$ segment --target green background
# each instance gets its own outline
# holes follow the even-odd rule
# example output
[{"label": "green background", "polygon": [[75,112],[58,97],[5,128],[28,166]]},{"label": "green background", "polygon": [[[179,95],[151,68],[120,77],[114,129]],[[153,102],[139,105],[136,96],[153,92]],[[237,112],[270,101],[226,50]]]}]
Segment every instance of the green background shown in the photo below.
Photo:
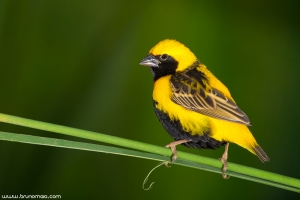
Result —
[{"label": "green background", "polygon": [[[270,163],[262,164],[258,158],[237,145],[231,145],[229,149],[229,161],[293,177],[300,178],[299,124],[300,112],[300,71],[299,62],[300,44],[299,1],[180,1],[88,1],[17,1],[1,0],[0,8],[0,112],[13,115],[112,135],[163,146],[172,141],[171,137],[166,133],[156,118],[152,106],[152,77],[147,67],[140,66],[139,62],[158,41],[168,38],[177,39],[190,48],[196,55],[230,90],[237,103],[249,117],[253,125],[250,129],[259,143],[271,159]],[[0,141],[0,194],[32,194],[61,195],[63,199],[245,199],[290,199],[299,197],[298,194],[264,185],[234,178],[223,180],[221,175],[179,166],[169,168],[161,167],[152,174],[149,181],[156,181],[154,187],[149,191],[142,190],[142,183],[146,175],[158,163],[141,159],[98,153]],[[0,123],[0,130],[21,133],[88,142],[90,141]],[[224,149],[200,151],[179,146],[180,150],[218,159],[222,154]]]}]

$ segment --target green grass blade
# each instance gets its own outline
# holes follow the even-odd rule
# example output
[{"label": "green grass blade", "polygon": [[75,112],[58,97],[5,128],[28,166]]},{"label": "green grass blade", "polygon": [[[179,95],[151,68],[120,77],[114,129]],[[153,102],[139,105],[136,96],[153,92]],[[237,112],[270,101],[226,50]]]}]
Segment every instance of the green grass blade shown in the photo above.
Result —
[{"label": "green grass blade", "polygon": [[[127,139],[117,137],[94,132],[77,129],[33,120],[2,114],[0,114],[0,121],[7,123],[43,130],[92,140],[134,149],[152,153],[152,154],[123,149],[122,150],[118,150],[120,155],[131,155],[131,156],[164,161],[169,160],[169,156],[171,156],[171,151],[166,148],[144,143]],[[227,174],[233,176],[269,185],[280,188],[297,192],[300,192],[300,180],[293,178],[244,166],[232,163],[228,163],[229,167]],[[33,136],[16,134],[12,135],[7,135],[8,133],[1,132],[1,139],[3,140],[14,141],[52,146],[86,150],[92,150],[88,148],[93,147],[97,149],[100,145],[96,145],[92,144],[75,142],[71,141],[39,137]],[[202,156],[186,153],[178,151],[179,158],[176,162],[176,164],[182,165],[214,172],[221,173],[221,162],[216,159],[207,158]],[[105,147],[111,150],[115,147]],[[69,147],[64,146],[67,143]],[[44,144],[40,142],[44,140]],[[82,148],[85,146],[86,149]],[[38,139],[42,138],[42,140]]]},{"label": "green grass blade", "polygon": [[[120,148],[101,145],[79,142],[71,141],[67,140],[50,138],[35,136],[20,134],[10,133],[4,132],[0,132],[0,140],[4,140],[8,141],[25,143],[32,144],[49,146],[81,150],[98,152],[107,153],[126,156],[135,157],[153,160],[160,161],[169,161],[169,157],[164,156],[160,155],[143,152]],[[268,185],[296,192],[300,192],[300,188],[296,188],[272,182],[262,179],[247,175],[236,173],[237,172],[228,171],[228,174],[232,176]],[[199,169],[216,173],[221,173],[220,168],[212,167],[205,165],[180,159],[178,159],[175,164],[197,169]],[[231,162],[230,166],[234,164]]]}]

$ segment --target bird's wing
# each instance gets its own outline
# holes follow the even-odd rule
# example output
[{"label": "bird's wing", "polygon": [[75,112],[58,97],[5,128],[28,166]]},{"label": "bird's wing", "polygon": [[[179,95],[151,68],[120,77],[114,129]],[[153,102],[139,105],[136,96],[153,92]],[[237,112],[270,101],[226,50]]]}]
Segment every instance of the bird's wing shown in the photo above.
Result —
[{"label": "bird's wing", "polygon": [[214,88],[210,88],[205,77],[202,73],[197,70],[193,70],[193,73],[177,73],[171,76],[170,82],[173,93],[171,97],[172,101],[188,109],[202,114],[211,117],[225,120],[243,124],[249,126],[251,125],[249,119],[245,113],[231,100],[224,96],[221,92]]}]

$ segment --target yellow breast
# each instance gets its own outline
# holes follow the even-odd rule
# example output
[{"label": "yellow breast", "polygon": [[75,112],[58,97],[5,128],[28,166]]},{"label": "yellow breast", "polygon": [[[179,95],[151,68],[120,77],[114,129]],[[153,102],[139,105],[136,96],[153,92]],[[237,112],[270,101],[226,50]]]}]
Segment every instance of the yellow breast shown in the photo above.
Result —
[{"label": "yellow breast", "polygon": [[155,101],[159,103],[156,105],[157,108],[170,116],[171,120],[179,120],[184,130],[185,131],[190,133],[193,135],[197,135],[195,134],[201,135],[208,130],[210,126],[209,121],[209,117],[206,116],[189,110],[175,103],[171,100],[172,92],[170,85],[170,79],[171,75],[167,76],[166,76],[159,79],[154,83],[153,98],[154,102]]}]

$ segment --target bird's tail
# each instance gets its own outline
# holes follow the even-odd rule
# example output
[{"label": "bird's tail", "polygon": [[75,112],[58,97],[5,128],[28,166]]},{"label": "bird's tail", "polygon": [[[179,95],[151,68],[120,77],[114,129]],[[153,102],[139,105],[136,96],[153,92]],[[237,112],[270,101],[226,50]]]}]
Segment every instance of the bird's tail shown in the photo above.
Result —
[{"label": "bird's tail", "polygon": [[255,146],[255,148],[253,148],[253,150],[258,157],[263,163],[266,162],[270,161],[270,159],[260,146]]}]

